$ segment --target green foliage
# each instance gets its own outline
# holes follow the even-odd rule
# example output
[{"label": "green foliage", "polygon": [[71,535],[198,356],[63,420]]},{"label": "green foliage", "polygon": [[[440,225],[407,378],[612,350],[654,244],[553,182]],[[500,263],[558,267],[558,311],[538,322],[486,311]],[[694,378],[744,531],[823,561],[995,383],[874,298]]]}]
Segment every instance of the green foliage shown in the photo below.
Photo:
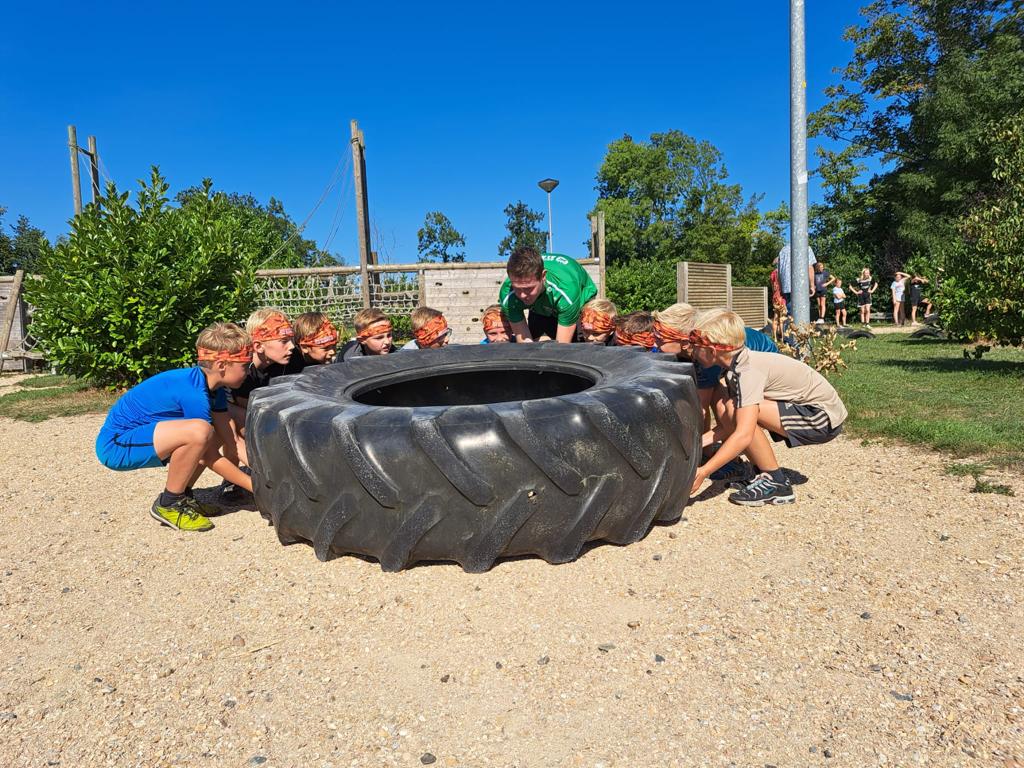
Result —
[{"label": "green foliage", "polygon": [[87,381],[71,381],[59,386],[40,387],[29,385],[32,379],[28,379],[25,383],[0,397],[0,417],[32,422],[39,422],[54,417],[69,416],[106,411],[111,406],[117,395],[109,391],[95,388]]},{"label": "green foliage", "polygon": [[30,275],[34,273],[41,258],[53,249],[42,230],[32,225],[26,216],[20,215],[11,229],[13,236],[7,234],[2,221],[7,209],[0,205],[0,274],[12,274],[20,268]]},{"label": "green foliage", "polygon": [[547,231],[537,225],[545,219],[544,214],[530,208],[527,204],[520,200],[505,207],[504,212],[507,218],[506,227],[509,234],[498,244],[498,255],[506,259],[517,248],[521,246],[531,247],[541,253],[547,251]]},{"label": "green foliage", "polygon": [[[931,0],[875,0],[862,9],[863,25],[846,30],[846,39],[855,44],[852,60],[842,71],[842,82],[827,89],[829,103],[809,117],[810,132],[847,145],[841,153],[818,151],[827,192],[826,207],[814,210],[815,232],[829,243],[824,255],[857,261],[869,258],[880,283],[886,286],[893,272],[915,256],[929,260],[931,278],[947,245],[958,241],[957,220],[977,196],[990,193],[994,161],[991,125],[1018,111],[1024,99],[1024,17],[1019,0],[979,0],[975,2],[935,2]],[[854,183],[865,167],[859,162],[867,157],[881,163],[883,170],[866,185]]]},{"label": "green foliage", "polygon": [[947,335],[968,343],[992,342],[1016,345],[1024,344],[1024,111],[1003,123],[1001,129],[992,131],[995,167],[992,192],[957,221],[960,238],[947,252],[944,262],[944,276],[937,299]]},{"label": "green foliage", "polygon": [[135,207],[128,205],[128,193],[120,193],[109,183],[105,195],[73,219],[71,236],[40,260],[39,278],[26,285],[27,299],[34,305],[33,330],[47,351],[47,358],[63,372],[107,386],[127,386],[159,371],[194,363],[194,341],[200,329],[215,321],[243,319],[252,309],[256,298],[253,283],[254,271],[281,247],[281,230],[270,216],[254,216],[227,195],[214,193],[209,180],[186,196],[179,209],[168,205],[166,183],[154,166],[149,183],[141,182]]},{"label": "green foliage", "polygon": [[[275,246],[258,266],[262,268],[295,268],[343,265],[344,259],[319,248],[315,241],[301,237],[300,229],[285,211],[282,203],[272,196],[267,205],[262,205],[252,195],[233,193],[215,193],[219,199],[218,204],[224,210],[230,209],[230,215],[244,227],[257,229],[268,242],[276,242]],[[175,199],[181,208],[187,210],[194,206],[203,207],[209,194],[205,180],[202,186],[188,188],[177,195]]]},{"label": "green foliage", "polygon": [[636,142],[629,135],[611,143],[597,176],[598,200],[595,209],[605,213],[609,296],[626,310],[661,308],[675,302],[675,264],[680,261],[731,263],[736,284],[766,285],[772,261],[782,244],[788,213],[784,204],[764,215],[757,209],[760,197],[744,198],[740,185],[726,183],[728,175],[720,152],[707,141],[699,141],[679,131],[652,134],[649,141]]},{"label": "green foliage", "polygon": [[463,235],[455,229],[449,218],[439,211],[431,211],[426,214],[423,226],[417,231],[418,245],[418,260],[422,262],[439,262],[443,263],[464,262],[466,241]]}]

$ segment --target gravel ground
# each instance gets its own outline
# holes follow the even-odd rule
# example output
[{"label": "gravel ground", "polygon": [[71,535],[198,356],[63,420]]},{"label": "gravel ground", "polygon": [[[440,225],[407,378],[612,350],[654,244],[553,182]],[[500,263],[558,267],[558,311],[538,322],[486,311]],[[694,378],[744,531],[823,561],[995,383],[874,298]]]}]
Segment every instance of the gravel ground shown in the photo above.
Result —
[{"label": "gravel ground", "polygon": [[161,471],[115,474],[99,467],[91,451],[100,415],[29,424],[1,421],[4,449],[0,458],[0,554],[0,766],[467,766],[715,766],[1024,765],[1024,591],[1021,480],[1007,477],[1018,497],[970,494],[972,479],[943,476],[941,455],[842,439],[821,448],[784,452],[784,463],[811,476],[796,505],[758,511],[737,507],[706,491],[686,509],[683,522],[657,528],[631,547],[594,546],[575,563],[553,567],[535,559],[515,559],[474,577],[451,565],[426,565],[393,575],[355,556],[319,563],[307,545],[282,546],[258,513],[245,509],[219,518],[212,533],[186,536],[157,525],[146,512],[162,483]]}]

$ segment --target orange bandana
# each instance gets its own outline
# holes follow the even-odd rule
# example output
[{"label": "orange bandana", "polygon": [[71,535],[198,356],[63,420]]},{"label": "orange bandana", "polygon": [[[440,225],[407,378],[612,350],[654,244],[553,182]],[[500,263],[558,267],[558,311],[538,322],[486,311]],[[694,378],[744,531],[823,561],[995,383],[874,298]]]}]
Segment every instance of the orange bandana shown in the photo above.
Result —
[{"label": "orange bandana", "polygon": [[251,337],[253,341],[263,342],[280,339],[290,339],[294,337],[294,332],[288,320],[282,314],[276,313],[271,315],[252,332]]},{"label": "orange bandana", "polygon": [[706,338],[701,331],[694,329],[689,335],[689,342],[691,346],[706,348],[718,351],[734,351],[742,349],[742,345],[738,346],[734,346],[723,344],[715,343]]},{"label": "orange bandana", "polygon": [[616,344],[620,346],[634,346],[643,347],[650,349],[656,346],[656,342],[653,331],[648,331],[631,334],[624,331],[616,330]]},{"label": "orange bandana", "polygon": [[581,314],[580,322],[583,329],[596,333],[608,333],[614,329],[614,321],[612,317],[604,313],[598,311],[592,308],[584,308]]},{"label": "orange bandana", "polygon": [[251,345],[246,345],[236,352],[232,352],[225,350],[216,350],[200,347],[197,348],[197,357],[200,362],[210,362],[221,361],[232,362],[251,363],[253,355],[253,349]]},{"label": "orange bandana", "polygon": [[681,332],[672,327],[665,324],[659,321],[655,321],[654,330],[656,337],[664,342],[677,342],[686,345],[689,343],[689,334]]},{"label": "orange bandana", "polygon": [[357,340],[362,342],[374,336],[392,332],[393,328],[390,320],[385,318],[381,320],[373,322],[362,331],[357,334]]},{"label": "orange bandana", "polygon": [[309,335],[299,339],[299,344],[312,347],[326,348],[337,344],[339,337],[338,332],[334,325],[328,320],[325,320],[316,331]]},{"label": "orange bandana", "polygon": [[413,332],[418,345],[422,348],[427,347],[448,332],[449,328],[446,319],[441,315],[430,320],[419,329]]},{"label": "orange bandana", "polygon": [[511,329],[507,319],[500,310],[492,310],[483,315],[482,320],[482,325],[485,332],[502,329],[509,333]]}]

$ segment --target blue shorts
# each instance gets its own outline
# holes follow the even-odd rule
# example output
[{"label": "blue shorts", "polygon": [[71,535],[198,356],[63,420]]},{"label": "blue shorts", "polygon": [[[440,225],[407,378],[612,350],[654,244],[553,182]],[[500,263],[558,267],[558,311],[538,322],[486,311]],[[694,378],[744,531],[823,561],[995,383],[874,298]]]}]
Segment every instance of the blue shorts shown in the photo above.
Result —
[{"label": "blue shorts", "polygon": [[117,471],[124,471],[165,466],[166,462],[160,459],[154,449],[154,433],[157,422],[143,425],[123,433],[117,433],[106,428],[101,429],[95,444],[96,454],[101,463],[108,468]]}]

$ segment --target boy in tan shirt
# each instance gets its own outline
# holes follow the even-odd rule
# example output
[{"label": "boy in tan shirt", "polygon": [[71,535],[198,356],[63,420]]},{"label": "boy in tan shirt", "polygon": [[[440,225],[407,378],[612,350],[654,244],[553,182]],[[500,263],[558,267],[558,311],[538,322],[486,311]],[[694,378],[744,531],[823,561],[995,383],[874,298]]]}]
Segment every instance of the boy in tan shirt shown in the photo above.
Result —
[{"label": "boy in tan shirt", "polygon": [[757,352],[746,349],[743,321],[734,312],[717,309],[699,313],[689,342],[694,355],[701,366],[721,365],[729,399],[716,430],[705,434],[704,443],[709,444],[717,438],[725,441],[709,462],[698,468],[693,487],[693,494],[710,474],[744,452],[758,472],[747,486],[728,496],[732,503],[749,506],[792,503],[796,500],[791,485],[776,459],[774,452],[763,430],[768,430],[774,441],[784,441],[791,447],[829,442],[841,432],[847,411],[836,391],[822,375],[805,364],[787,356],[768,352]]}]

